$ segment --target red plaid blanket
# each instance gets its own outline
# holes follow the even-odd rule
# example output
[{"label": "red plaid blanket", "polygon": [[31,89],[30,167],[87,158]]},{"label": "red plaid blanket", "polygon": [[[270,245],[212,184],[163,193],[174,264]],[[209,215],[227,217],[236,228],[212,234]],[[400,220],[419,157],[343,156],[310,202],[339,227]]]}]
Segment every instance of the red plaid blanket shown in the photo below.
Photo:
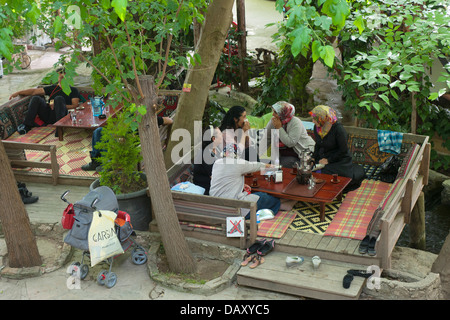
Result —
[{"label": "red plaid blanket", "polygon": [[296,213],[293,211],[279,211],[273,219],[268,220],[264,220],[259,223],[257,235],[260,237],[275,238],[281,238],[296,217]]},{"label": "red plaid blanket", "polygon": [[375,211],[380,204],[391,185],[380,181],[370,180],[364,180],[360,187],[356,190],[349,192],[346,196],[334,218],[323,235],[326,236],[330,236],[343,237],[361,240],[365,237],[368,226]]}]

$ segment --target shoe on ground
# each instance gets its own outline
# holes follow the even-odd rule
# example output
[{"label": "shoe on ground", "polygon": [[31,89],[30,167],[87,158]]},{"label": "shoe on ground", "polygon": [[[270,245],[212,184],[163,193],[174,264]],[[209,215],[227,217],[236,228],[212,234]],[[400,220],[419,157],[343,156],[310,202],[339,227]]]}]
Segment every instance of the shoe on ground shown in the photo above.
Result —
[{"label": "shoe on ground", "polygon": [[81,168],[82,170],[87,171],[96,171],[96,168],[100,166],[101,164],[98,162],[94,160],[92,161],[88,164],[83,165]]},{"label": "shoe on ground", "polygon": [[39,197],[35,196],[29,196],[23,197],[22,195],[22,200],[24,204],[30,204],[34,203],[38,201]]},{"label": "shoe on ground", "polygon": [[304,261],[304,259],[303,257],[295,256],[287,256],[286,259],[286,265],[288,268],[301,265]]}]

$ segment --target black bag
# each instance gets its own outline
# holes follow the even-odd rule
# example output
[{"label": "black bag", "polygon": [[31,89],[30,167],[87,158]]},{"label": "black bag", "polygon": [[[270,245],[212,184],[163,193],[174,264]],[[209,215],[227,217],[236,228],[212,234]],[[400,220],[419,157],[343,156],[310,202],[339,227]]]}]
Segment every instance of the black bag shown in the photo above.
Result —
[{"label": "black bag", "polygon": [[393,183],[395,180],[398,174],[399,169],[402,163],[402,159],[396,155],[392,155],[394,156],[389,157],[384,163],[379,166],[379,170],[377,170],[378,172],[375,178],[381,181],[389,183]]}]

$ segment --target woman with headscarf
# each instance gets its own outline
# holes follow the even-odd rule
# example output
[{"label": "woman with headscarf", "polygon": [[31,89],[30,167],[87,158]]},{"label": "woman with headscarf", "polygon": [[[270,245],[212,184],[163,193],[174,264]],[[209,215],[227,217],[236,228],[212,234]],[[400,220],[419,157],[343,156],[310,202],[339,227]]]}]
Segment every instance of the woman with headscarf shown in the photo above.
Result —
[{"label": "woman with headscarf", "polygon": [[280,101],[272,105],[273,116],[266,127],[265,136],[266,142],[260,144],[260,154],[266,151],[265,148],[271,146],[272,129],[278,129],[278,145],[272,146],[272,161],[276,155],[276,151],[273,147],[278,147],[278,151],[279,163],[284,167],[292,168],[300,160],[303,152],[312,152],[314,149],[314,141],[308,134],[301,120],[295,116],[295,107],[289,103],[284,101]]},{"label": "woman with headscarf", "polygon": [[[225,146],[223,153],[223,158],[215,161],[212,170],[212,176],[209,194],[212,196],[218,197],[257,202],[257,210],[262,209],[271,209],[275,216],[278,212],[281,204],[280,199],[274,197],[266,193],[261,192],[249,193],[250,187],[245,184],[245,174],[255,172],[267,168],[273,168],[272,165],[259,162],[250,162],[242,158],[243,153],[237,144],[232,143]],[[242,209],[242,215],[249,219],[248,209]]]},{"label": "woman with headscarf", "polygon": [[352,157],[349,149],[347,143],[348,136],[346,131],[342,125],[338,120],[335,110],[327,106],[319,105],[314,108],[310,113],[314,125],[314,131],[315,147],[313,156],[316,163],[324,166],[321,170],[322,173],[329,174],[337,174],[341,176],[352,178],[352,182],[346,187],[345,192],[358,188],[365,177],[364,171],[362,167],[352,162]]}]

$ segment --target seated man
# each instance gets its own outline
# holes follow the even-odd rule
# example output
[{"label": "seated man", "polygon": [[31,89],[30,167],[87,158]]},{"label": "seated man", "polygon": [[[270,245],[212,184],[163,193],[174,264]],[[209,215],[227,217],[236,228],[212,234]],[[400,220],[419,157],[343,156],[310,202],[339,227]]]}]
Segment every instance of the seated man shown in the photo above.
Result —
[{"label": "seated man", "polygon": [[[78,89],[74,87],[70,87],[71,91],[69,95],[63,92],[61,85],[61,82],[65,75],[65,71],[64,68],[58,68],[57,72],[59,73],[58,83],[55,85],[46,86],[41,88],[37,88],[22,90],[14,93],[10,96],[10,100],[20,95],[25,96],[33,96],[28,107],[28,111],[25,116],[24,124],[25,128],[19,132],[23,134],[32,129],[32,128],[55,123],[68,114],[68,109],[75,109],[79,103],[79,94]],[[49,96],[48,104],[44,97],[45,95]],[[36,116],[41,120],[36,123]],[[55,132],[55,136],[57,136],[57,132]]]},{"label": "seated man", "polygon": [[[212,196],[233,199],[249,201],[255,201],[257,204],[257,210],[264,209],[271,209],[276,216],[281,205],[280,199],[263,192],[247,193],[251,188],[245,184],[244,174],[255,172],[264,169],[271,169],[276,168],[272,165],[259,162],[250,162],[243,159],[243,153],[238,145],[233,143],[225,146],[222,159],[215,161],[213,166],[212,173],[211,185],[209,194]],[[246,208],[246,212],[242,212],[246,219],[251,218]]]},{"label": "seated man", "polygon": [[[102,133],[103,127],[98,127],[100,128],[95,129],[93,133],[92,140],[92,151],[90,151],[91,162],[88,164],[82,166],[81,169],[85,171],[97,171],[97,172],[101,171],[101,164],[99,160],[98,159],[101,155],[101,150],[100,150],[95,147],[97,143],[101,140]],[[158,123],[158,126],[164,125],[168,125],[173,123],[172,119],[168,117],[159,117],[158,115],[157,119]]]}]

